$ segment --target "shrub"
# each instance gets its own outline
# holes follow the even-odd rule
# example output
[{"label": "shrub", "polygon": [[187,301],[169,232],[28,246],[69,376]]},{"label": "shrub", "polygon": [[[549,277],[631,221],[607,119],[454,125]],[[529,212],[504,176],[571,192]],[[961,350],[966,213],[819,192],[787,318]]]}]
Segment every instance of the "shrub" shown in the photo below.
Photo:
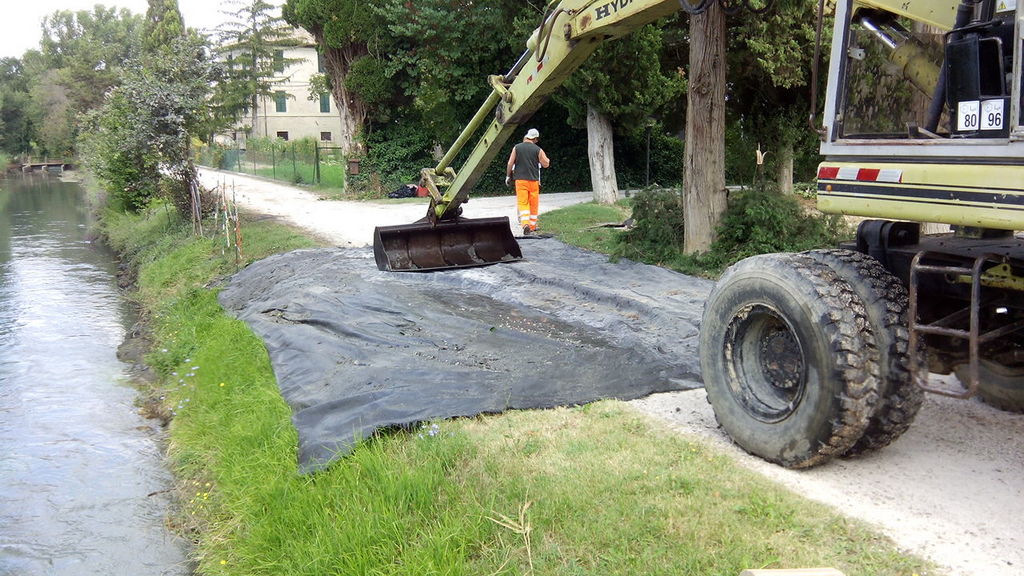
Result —
[{"label": "shrub", "polygon": [[750,256],[767,253],[790,252],[833,246],[851,233],[840,216],[818,214],[806,211],[796,195],[783,195],[774,183],[766,183],[754,188],[732,193],[729,204],[717,231],[717,237],[708,252],[697,255],[683,255],[681,251],[683,239],[684,222],[681,198],[679,192],[664,190],[646,190],[637,195],[633,203],[634,228],[622,234],[613,255],[665,266],[687,273],[713,276],[729,265]]},{"label": "shrub", "polygon": [[752,255],[780,252],[793,252],[835,245],[840,240],[850,233],[840,215],[823,215],[806,211],[796,195],[782,194],[774,183],[765,183],[756,187],[735,193],[729,198],[729,206],[719,226],[717,238],[704,258],[706,265],[724,267]]},{"label": "shrub", "polygon": [[158,179],[152,176],[157,173],[157,163],[151,155],[128,150],[126,151],[113,151],[106,157],[102,165],[92,164],[92,170],[100,179],[116,206],[132,212],[137,212],[143,209],[158,192]]},{"label": "shrub", "polygon": [[419,182],[420,169],[435,164],[429,155],[430,135],[411,122],[396,122],[366,135],[367,154],[362,163],[360,170],[362,178],[353,178],[349,181],[357,195],[383,196],[385,192],[393,190],[402,184]]},{"label": "shrub", "polygon": [[683,207],[680,193],[674,190],[654,189],[642,191],[635,196],[632,203],[634,227],[621,235],[614,255],[647,262],[660,263],[673,260],[679,256],[682,245],[684,228]]}]

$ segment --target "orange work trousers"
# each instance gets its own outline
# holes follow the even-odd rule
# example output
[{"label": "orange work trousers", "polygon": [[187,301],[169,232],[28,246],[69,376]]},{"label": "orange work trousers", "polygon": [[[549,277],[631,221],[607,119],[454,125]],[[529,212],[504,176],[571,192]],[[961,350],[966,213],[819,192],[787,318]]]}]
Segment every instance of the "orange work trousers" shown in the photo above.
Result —
[{"label": "orange work trousers", "polygon": [[535,231],[537,230],[539,202],[540,185],[539,181],[525,180],[515,180],[515,186],[520,226]]}]

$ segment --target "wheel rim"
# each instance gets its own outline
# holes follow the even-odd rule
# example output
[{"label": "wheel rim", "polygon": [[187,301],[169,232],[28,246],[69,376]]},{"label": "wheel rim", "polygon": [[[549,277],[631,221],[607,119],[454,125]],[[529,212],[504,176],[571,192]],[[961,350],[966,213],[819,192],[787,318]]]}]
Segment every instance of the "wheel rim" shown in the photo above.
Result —
[{"label": "wheel rim", "polygon": [[735,315],[729,327],[725,344],[725,357],[735,386],[739,388],[736,399],[743,409],[755,418],[765,422],[777,422],[783,420],[793,413],[803,397],[806,386],[806,364],[803,350],[797,335],[785,318],[773,309],[763,305],[750,305]]}]

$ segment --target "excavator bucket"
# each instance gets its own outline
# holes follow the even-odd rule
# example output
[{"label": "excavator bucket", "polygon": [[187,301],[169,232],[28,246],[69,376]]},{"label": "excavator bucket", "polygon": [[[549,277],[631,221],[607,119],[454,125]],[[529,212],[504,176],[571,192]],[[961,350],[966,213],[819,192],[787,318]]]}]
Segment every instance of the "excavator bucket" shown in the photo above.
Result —
[{"label": "excavator bucket", "polygon": [[460,218],[432,223],[426,218],[407,225],[385,226],[376,227],[374,233],[374,255],[379,270],[386,271],[425,271],[454,268],[480,266],[523,259],[521,250],[512,233],[508,217],[472,219]]}]

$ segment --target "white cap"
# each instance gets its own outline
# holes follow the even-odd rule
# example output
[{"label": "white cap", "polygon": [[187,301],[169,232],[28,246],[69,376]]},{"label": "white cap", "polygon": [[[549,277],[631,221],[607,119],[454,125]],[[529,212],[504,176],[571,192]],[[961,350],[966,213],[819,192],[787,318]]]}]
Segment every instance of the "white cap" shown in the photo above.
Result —
[{"label": "white cap", "polygon": [[539,132],[538,130],[534,128],[530,128],[527,132],[525,136],[526,139],[538,139],[539,137]]}]

